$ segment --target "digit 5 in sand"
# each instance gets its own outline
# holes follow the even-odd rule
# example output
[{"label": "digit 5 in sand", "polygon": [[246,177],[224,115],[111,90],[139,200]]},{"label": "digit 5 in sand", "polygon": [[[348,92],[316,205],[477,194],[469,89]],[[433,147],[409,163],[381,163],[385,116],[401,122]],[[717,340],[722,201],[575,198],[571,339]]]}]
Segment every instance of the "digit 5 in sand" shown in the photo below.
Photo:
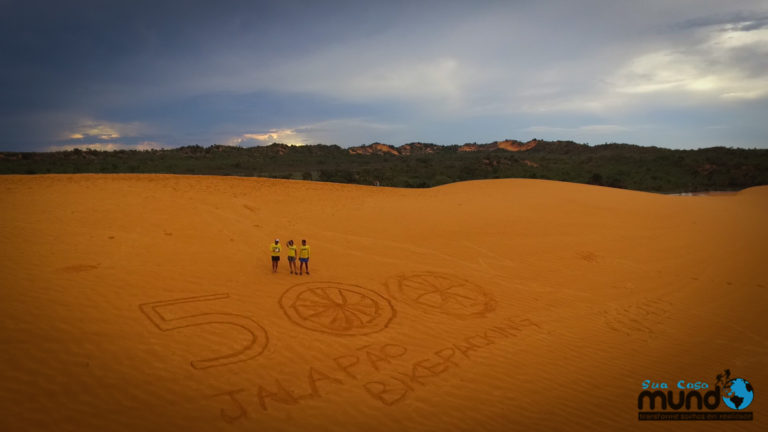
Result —
[{"label": "digit 5 in sand", "polygon": [[139,305],[141,312],[161,331],[166,332],[186,328],[219,324],[232,326],[249,333],[251,337],[250,342],[246,343],[240,350],[226,354],[208,358],[192,360],[190,365],[195,369],[203,369],[221,366],[247,361],[259,356],[263,353],[267,346],[269,341],[267,332],[263,327],[251,318],[243,315],[230,313],[203,313],[187,315],[169,319],[164,316],[159,309],[186,303],[203,302],[230,298],[228,293],[215,294],[167,300],[147,303]]}]

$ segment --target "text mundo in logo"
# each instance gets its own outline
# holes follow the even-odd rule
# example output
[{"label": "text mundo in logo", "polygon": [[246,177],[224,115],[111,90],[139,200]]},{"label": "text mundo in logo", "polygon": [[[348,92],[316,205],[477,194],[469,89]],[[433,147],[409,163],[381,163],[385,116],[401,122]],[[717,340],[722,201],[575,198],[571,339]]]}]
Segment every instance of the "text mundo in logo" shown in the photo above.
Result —
[{"label": "text mundo in logo", "polygon": [[721,373],[717,375],[713,386],[701,381],[691,382],[684,380],[680,380],[671,385],[664,382],[658,382],[646,380],[641,383],[642,390],[638,396],[638,419],[646,421],[653,420],[753,420],[753,412],[744,410],[753,403],[754,393],[752,384],[746,379],[736,377],[732,378],[730,369],[726,369]]}]

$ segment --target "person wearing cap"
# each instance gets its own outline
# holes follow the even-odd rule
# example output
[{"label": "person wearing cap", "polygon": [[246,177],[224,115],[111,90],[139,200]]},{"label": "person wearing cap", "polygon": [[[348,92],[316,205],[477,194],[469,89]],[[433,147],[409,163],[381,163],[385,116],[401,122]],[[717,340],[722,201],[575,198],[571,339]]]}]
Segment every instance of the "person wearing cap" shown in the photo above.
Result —
[{"label": "person wearing cap", "polygon": [[278,265],[280,258],[281,247],[279,239],[276,238],[274,241],[274,244],[270,245],[272,265],[272,269],[273,273],[277,272]]},{"label": "person wearing cap", "polygon": [[293,240],[289,240],[287,244],[288,252],[287,257],[291,274],[297,274],[298,276],[298,271],[296,267],[297,248],[296,247]]},{"label": "person wearing cap", "polygon": [[309,275],[309,269],[308,264],[310,256],[310,248],[305,239],[302,240],[302,245],[299,250],[299,256],[300,266],[299,275],[303,275],[303,269],[306,268],[307,275]]}]

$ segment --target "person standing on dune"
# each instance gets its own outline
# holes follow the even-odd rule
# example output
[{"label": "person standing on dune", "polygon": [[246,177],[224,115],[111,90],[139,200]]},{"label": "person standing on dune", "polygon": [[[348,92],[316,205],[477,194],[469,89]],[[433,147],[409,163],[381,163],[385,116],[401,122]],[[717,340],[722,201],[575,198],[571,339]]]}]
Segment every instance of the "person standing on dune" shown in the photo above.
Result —
[{"label": "person standing on dune", "polygon": [[309,268],[308,264],[310,256],[310,248],[305,239],[302,240],[302,245],[299,250],[299,256],[300,264],[299,275],[303,275],[302,271],[305,267],[307,275],[309,275]]},{"label": "person standing on dune", "polygon": [[281,247],[280,244],[279,239],[275,239],[274,244],[270,245],[271,252],[272,268],[273,273],[277,272],[278,265],[280,258]]},{"label": "person standing on dune", "polygon": [[293,240],[289,240],[287,244],[288,252],[287,258],[288,260],[290,272],[292,274],[298,274],[298,271],[296,267],[297,248],[296,247]]}]

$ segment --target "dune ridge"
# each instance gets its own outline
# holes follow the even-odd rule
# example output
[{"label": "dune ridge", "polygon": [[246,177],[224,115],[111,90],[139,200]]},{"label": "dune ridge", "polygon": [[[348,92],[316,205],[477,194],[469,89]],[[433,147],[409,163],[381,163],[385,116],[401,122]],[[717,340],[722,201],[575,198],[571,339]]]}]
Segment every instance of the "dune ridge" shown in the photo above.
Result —
[{"label": "dune ridge", "polygon": [[[635,430],[654,426],[638,422],[636,402],[642,381],[712,380],[726,366],[756,385],[753,422],[675,422],[655,426],[687,430],[757,430],[768,407],[762,392],[768,373],[764,365],[768,350],[767,313],[768,187],[750,188],[732,195],[684,197],[540,180],[470,181],[426,189],[405,189],[252,178],[165,175],[46,175],[0,177],[0,239],[4,245],[0,269],[4,298],[0,315],[1,430],[372,430]],[[290,276],[284,257],[278,274],[270,273],[268,245],[274,239],[307,239],[312,247],[311,276]]]}]

